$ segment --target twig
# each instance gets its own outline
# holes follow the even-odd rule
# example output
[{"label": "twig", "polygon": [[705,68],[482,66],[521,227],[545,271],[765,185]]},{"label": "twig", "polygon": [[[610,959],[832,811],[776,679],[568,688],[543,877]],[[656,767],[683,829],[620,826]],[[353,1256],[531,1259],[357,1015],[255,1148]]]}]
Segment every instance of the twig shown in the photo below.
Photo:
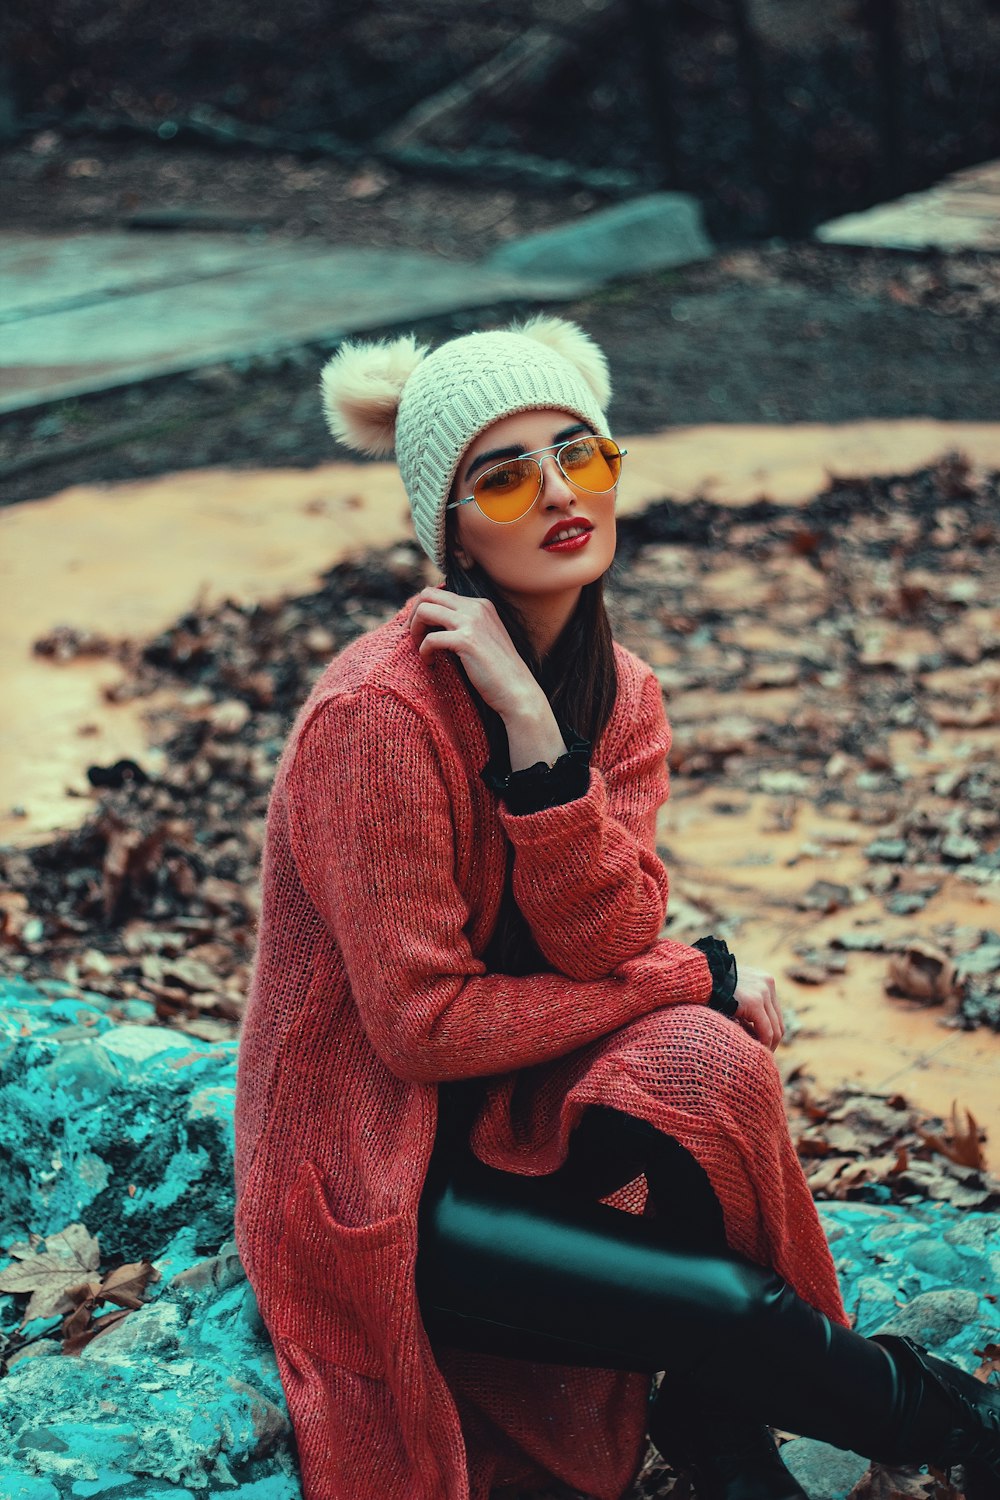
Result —
[{"label": "twig", "polygon": [[571,40],[557,37],[544,27],[532,27],[484,63],[422,101],[375,140],[377,150],[394,150],[432,141],[439,146],[460,140],[470,112],[485,105],[504,106],[515,91],[519,101],[532,97],[573,49]]}]

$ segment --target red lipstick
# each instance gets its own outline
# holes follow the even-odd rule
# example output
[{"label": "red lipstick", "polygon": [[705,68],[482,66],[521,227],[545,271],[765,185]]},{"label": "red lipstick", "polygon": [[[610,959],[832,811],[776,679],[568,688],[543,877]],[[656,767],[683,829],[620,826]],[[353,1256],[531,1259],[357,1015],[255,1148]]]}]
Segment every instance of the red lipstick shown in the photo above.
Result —
[{"label": "red lipstick", "polygon": [[[592,523],[582,518],[564,519],[551,527],[540,545],[547,550],[569,551],[576,550],[585,545],[593,528]],[[572,527],[572,534],[566,535],[565,539],[557,540],[561,533],[569,533]]]}]

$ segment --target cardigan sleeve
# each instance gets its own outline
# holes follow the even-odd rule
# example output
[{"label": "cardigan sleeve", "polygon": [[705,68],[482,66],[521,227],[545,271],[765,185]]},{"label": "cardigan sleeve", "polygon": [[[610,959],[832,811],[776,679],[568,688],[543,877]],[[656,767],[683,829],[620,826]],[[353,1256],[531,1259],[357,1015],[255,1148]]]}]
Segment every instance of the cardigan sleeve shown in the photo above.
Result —
[{"label": "cardigan sleeve", "polygon": [[306,891],[337,942],[361,1019],[373,1047],[389,1068],[405,1080],[433,1082],[505,1072],[555,1059],[664,1005],[707,1002],[712,988],[707,961],[700,951],[676,942],[660,942],[599,980],[574,982],[553,971],[519,977],[489,972],[472,951],[467,935],[470,912],[455,879],[456,854],[451,799],[431,725],[414,707],[388,691],[367,687],[326,701],[303,727],[286,774],[291,848]]},{"label": "cardigan sleeve", "polygon": [[658,682],[651,672],[645,681],[630,731],[604,773],[591,761],[589,789],[578,799],[533,813],[517,815],[501,810],[501,820],[515,851],[513,886],[515,898],[543,955],[559,972],[576,979],[598,979],[655,943],[665,918],[668,895],[668,874],[656,851],[656,817],[670,790],[666,760],[671,738]]}]

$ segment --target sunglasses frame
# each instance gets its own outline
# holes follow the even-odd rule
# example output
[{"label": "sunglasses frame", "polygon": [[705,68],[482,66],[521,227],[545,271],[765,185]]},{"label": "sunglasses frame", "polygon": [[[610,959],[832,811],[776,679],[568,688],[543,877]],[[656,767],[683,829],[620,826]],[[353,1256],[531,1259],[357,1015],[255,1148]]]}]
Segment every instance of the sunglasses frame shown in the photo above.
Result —
[{"label": "sunglasses frame", "polygon": [[615,443],[620,458],[626,456],[628,450],[620,447],[615,440],[603,434],[580,434],[564,442],[530,451],[489,467],[479,476],[480,480],[486,478],[494,469],[503,468],[505,463],[516,462],[526,459],[534,459],[538,470],[538,488],[531,503],[524,512],[508,521],[500,521],[488,515],[479,504],[474,494],[447,504],[446,511],[474,502],[482,515],[494,524],[503,525],[513,524],[522,519],[535,507],[544,487],[544,472],[539,454],[550,454],[554,459],[560,473],[566,481],[585,494],[605,494],[618,487],[620,475],[608,489],[599,491],[589,490],[580,485],[563,469],[559,456],[566,450],[587,437],[602,438]]}]

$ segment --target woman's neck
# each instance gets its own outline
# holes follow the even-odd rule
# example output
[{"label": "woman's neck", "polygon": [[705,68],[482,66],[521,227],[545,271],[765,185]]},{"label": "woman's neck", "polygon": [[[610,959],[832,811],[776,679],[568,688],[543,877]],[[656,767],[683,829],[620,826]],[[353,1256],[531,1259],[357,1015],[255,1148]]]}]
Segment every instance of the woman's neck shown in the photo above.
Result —
[{"label": "woman's neck", "polygon": [[578,604],[582,591],[580,587],[556,595],[518,594],[510,590],[505,590],[505,596],[516,609],[524,623],[530,642],[540,661],[545,659],[571,618]]}]

